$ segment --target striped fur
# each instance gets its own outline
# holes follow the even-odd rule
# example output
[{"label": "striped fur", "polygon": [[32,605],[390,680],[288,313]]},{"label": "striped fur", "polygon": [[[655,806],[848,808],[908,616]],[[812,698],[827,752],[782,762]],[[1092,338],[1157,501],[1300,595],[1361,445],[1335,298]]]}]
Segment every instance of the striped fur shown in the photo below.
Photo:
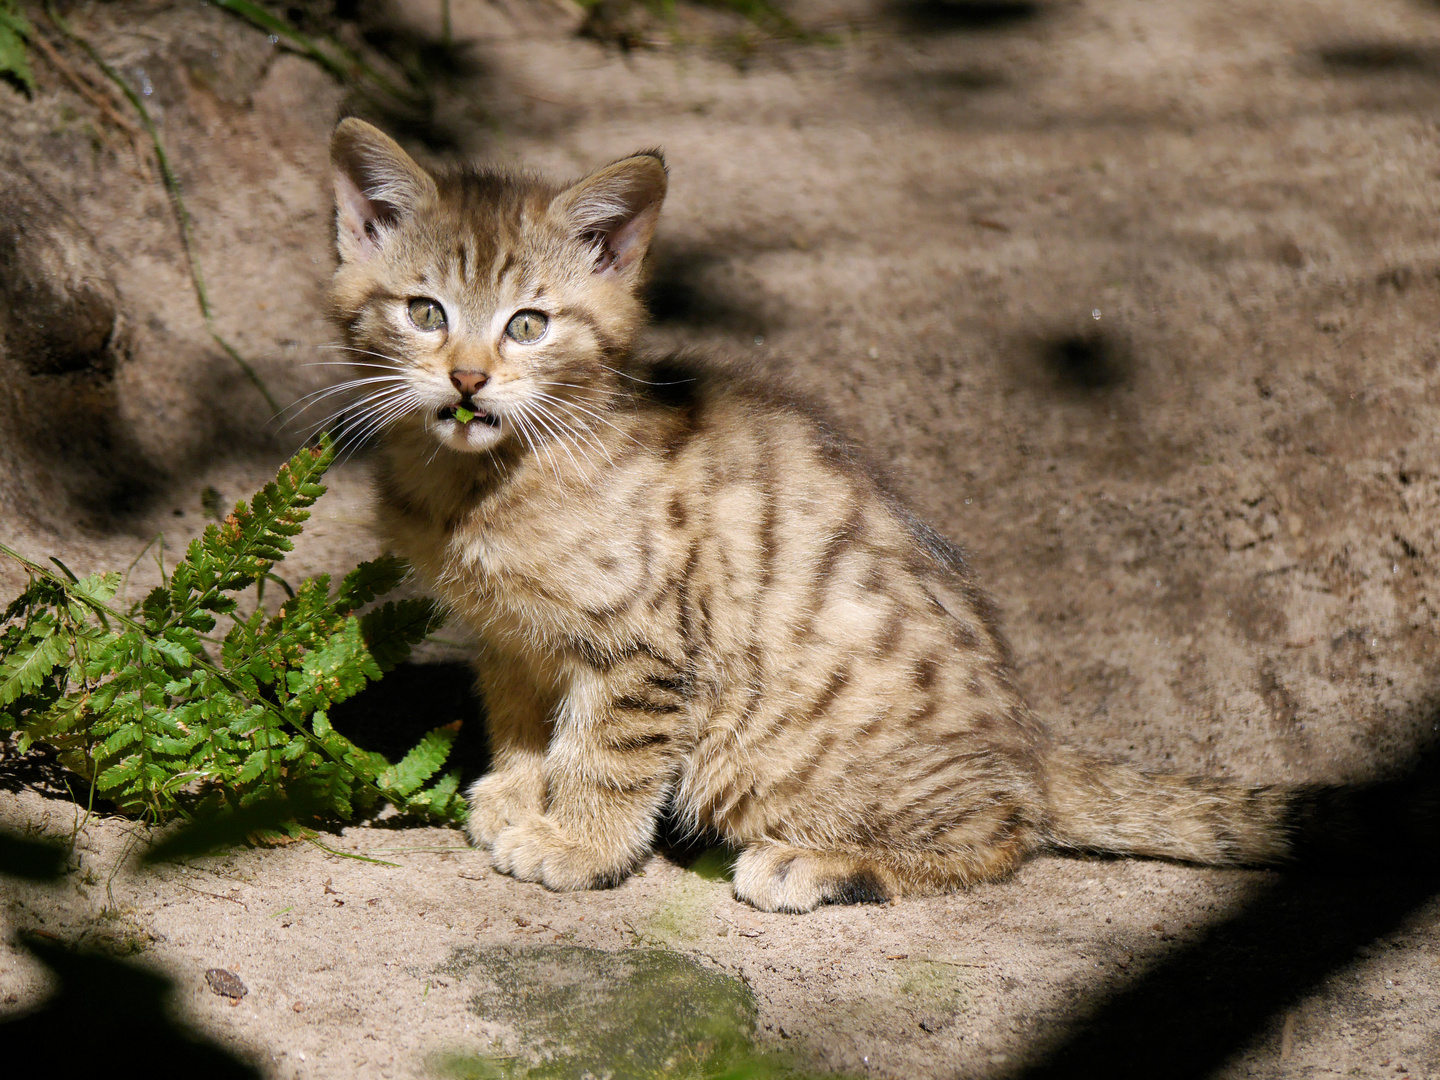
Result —
[{"label": "striped fur", "polygon": [[[382,522],[390,541],[480,638],[479,677],[489,717],[494,770],[471,787],[469,833],[501,871],[564,890],[619,882],[648,854],[662,812],[738,847],[735,893],[763,910],[805,911],[821,903],[877,901],[1001,878],[1043,845],[1146,854],[1212,863],[1272,861],[1286,856],[1286,795],[1212,781],[1148,774],[1053,743],[1022,699],[993,610],[958,551],[910,514],[826,420],[775,387],[689,360],[641,361],[631,350],[644,313],[637,298],[643,257],[666,186],[658,153],[627,158],[567,188],[512,174],[465,170],[429,175],[375,128],[347,119],[334,136],[340,265],[333,289],[335,319],[378,386],[362,415],[384,434],[379,483]],[[470,404],[491,418],[462,424],[447,415],[462,399],[451,372],[484,374]],[[543,338],[525,346],[504,334],[512,314],[529,309],[550,319]],[[444,332],[421,332],[405,314],[413,298],[431,298],[447,312]]]}]

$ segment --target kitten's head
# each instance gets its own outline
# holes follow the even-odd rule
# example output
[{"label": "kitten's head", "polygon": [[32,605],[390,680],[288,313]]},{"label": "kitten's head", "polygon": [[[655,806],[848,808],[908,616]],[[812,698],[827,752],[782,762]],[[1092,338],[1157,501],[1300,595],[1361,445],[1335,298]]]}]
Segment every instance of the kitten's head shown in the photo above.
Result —
[{"label": "kitten's head", "polygon": [[510,439],[534,443],[559,429],[581,427],[614,386],[615,364],[629,349],[645,315],[638,294],[643,262],[668,184],[661,154],[648,151],[616,162],[567,187],[519,174],[464,169],[429,174],[378,129],[353,117],[338,124],[331,145],[340,264],[332,288],[333,313],[357,352],[354,358],[376,382],[368,383],[367,421],[374,426],[415,425],[458,452],[488,450]]}]

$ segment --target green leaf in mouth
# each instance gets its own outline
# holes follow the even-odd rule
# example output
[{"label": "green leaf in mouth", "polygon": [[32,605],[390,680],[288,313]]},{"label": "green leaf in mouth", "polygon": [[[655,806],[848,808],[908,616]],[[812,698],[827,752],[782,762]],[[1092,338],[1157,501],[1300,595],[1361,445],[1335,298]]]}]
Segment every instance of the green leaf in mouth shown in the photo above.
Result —
[{"label": "green leaf in mouth", "polygon": [[475,418],[475,413],[463,407],[456,406],[454,413],[455,419],[463,424],[467,424]]}]

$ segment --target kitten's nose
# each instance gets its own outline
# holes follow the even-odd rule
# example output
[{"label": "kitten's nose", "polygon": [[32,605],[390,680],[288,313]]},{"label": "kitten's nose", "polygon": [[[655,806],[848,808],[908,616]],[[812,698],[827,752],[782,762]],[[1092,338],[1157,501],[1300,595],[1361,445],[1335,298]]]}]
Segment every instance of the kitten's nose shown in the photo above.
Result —
[{"label": "kitten's nose", "polygon": [[486,372],[475,370],[457,370],[450,373],[450,380],[456,389],[463,395],[467,397],[472,396],[480,390],[488,381],[489,376]]}]

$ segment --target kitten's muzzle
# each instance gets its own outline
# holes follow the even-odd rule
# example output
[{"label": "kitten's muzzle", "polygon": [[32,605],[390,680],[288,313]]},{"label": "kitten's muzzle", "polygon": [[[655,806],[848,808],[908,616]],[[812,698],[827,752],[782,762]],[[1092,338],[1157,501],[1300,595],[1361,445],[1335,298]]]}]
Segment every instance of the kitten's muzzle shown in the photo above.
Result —
[{"label": "kitten's muzzle", "polygon": [[457,409],[463,408],[472,415],[473,422],[485,424],[492,427],[498,427],[500,423],[500,418],[493,415],[476,405],[471,398],[466,397],[461,403],[440,408],[437,413],[437,419],[442,420],[455,420],[463,424],[472,421],[462,421],[456,416]]},{"label": "kitten's muzzle", "polygon": [[[451,371],[450,382],[462,396],[461,402],[457,405],[443,407],[438,412],[438,418],[442,420],[459,420],[456,415],[457,409],[462,409],[472,415],[473,419],[493,427],[499,425],[499,419],[494,417],[474,403],[473,396],[481,390],[489,380],[489,374],[479,370],[470,369]],[[464,423],[470,422],[468,418],[459,422]]]}]

